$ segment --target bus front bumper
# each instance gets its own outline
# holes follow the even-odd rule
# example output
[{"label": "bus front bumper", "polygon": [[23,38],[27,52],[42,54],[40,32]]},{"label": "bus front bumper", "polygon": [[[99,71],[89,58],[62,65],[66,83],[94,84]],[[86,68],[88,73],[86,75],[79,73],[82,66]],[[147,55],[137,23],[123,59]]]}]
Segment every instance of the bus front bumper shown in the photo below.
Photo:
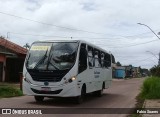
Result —
[{"label": "bus front bumper", "polygon": [[79,95],[80,95],[81,90],[80,86],[78,86],[76,82],[74,82],[70,83],[57,86],[49,85],[51,86],[46,86],[31,84],[23,80],[23,93],[27,95],[36,96],[54,97],[75,97]]}]

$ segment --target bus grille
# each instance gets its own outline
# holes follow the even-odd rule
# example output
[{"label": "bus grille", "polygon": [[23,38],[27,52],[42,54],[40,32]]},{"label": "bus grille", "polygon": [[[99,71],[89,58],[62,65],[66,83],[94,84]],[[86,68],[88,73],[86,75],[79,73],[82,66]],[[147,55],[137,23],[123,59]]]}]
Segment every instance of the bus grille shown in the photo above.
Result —
[{"label": "bus grille", "polygon": [[34,93],[41,94],[59,94],[62,90],[62,89],[54,91],[42,91],[31,88],[31,89]]},{"label": "bus grille", "polygon": [[61,71],[62,72],[58,71],[48,72],[33,70],[35,71],[31,70],[28,70],[28,71],[30,74],[33,80],[36,81],[45,82],[43,81],[54,82],[60,82],[64,76],[65,76],[67,72]]}]

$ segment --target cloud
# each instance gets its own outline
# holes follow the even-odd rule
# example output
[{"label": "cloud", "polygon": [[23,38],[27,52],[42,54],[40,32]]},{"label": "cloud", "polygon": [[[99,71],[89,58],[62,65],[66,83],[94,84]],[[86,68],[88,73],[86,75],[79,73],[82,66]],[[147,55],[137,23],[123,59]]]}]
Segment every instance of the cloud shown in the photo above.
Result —
[{"label": "cloud", "polygon": [[[125,64],[136,63],[136,61],[139,61],[150,56],[146,51],[149,50],[157,54],[160,51],[159,46],[160,42],[158,41],[146,44],[138,45],[138,44],[157,39],[156,37],[147,27],[136,24],[139,22],[149,25],[157,34],[159,27],[160,22],[159,20],[160,18],[159,13],[160,1],[156,0],[155,1],[151,0],[146,1],[142,0],[136,0],[132,1],[124,0],[88,0],[6,0],[4,1],[0,1],[1,6],[0,8],[0,12],[8,13],[44,23],[50,24],[52,25],[46,25],[30,21],[25,20],[20,18],[13,17],[2,14],[0,14],[0,35],[6,36],[8,31],[10,34],[10,40],[18,44],[23,45],[26,43],[31,43],[34,41],[39,40],[58,39],[55,37],[35,36],[31,35],[19,35],[22,34],[32,34],[37,35],[56,36],[73,37],[73,39],[83,39],[90,42],[98,44],[103,48],[107,50],[112,52],[115,56],[117,61],[119,61]],[[137,62],[137,66],[144,64],[143,66],[148,68],[152,67],[155,63],[148,60],[145,62]],[[56,26],[65,27],[85,31],[79,31],[56,27]],[[137,44],[138,46],[125,47],[131,45],[136,45]],[[15,34],[11,32],[19,33],[21,34]],[[128,57],[133,55],[136,57]],[[146,67],[145,64],[150,64]],[[94,33],[88,33],[90,32],[96,32]],[[120,47],[124,46],[124,49]],[[123,57],[119,57],[117,56],[125,56]],[[158,62],[156,59],[154,61]],[[83,38],[88,37],[90,38]]]}]

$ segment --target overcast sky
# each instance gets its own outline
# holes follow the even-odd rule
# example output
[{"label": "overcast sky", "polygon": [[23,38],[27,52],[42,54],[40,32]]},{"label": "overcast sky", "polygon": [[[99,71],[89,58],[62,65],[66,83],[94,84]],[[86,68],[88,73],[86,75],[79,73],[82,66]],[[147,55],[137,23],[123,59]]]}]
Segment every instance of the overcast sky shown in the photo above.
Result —
[{"label": "overcast sky", "polygon": [[40,40],[68,39],[79,39],[88,41],[99,46],[108,51],[111,51],[115,57],[116,61],[120,61],[121,65],[127,65],[131,64],[136,67],[150,68],[158,64],[158,54],[160,51],[160,41],[147,27],[142,25],[138,25],[139,22],[147,25],[157,34],[160,30],[160,17],[159,13],[160,5],[160,0],[0,0],[0,35],[1,35],[9,39],[9,40],[22,46],[27,43],[31,44],[33,41]]}]

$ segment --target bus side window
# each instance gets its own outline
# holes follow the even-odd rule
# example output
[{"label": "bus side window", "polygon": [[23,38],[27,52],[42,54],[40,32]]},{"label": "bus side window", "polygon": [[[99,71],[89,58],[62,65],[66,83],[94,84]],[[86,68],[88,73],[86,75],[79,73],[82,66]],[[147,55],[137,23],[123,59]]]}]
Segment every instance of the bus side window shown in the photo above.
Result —
[{"label": "bus side window", "polygon": [[99,52],[98,50],[98,55],[99,67],[102,67],[101,54],[100,50]]},{"label": "bus side window", "polygon": [[101,59],[100,55],[100,51],[96,49],[95,50],[94,52],[95,56],[95,67],[101,67],[101,60],[100,57]]},{"label": "bus side window", "polygon": [[104,54],[105,53],[101,52],[101,62],[102,68],[106,67],[104,65],[105,61],[104,63],[105,60],[104,59]]},{"label": "bus side window", "polygon": [[79,58],[79,73],[80,73],[87,69],[87,55],[86,44],[81,44],[80,51],[79,55],[80,53]]},{"label": "bus side window", "polygon": [[106,53],[104,57],[104,64],[105,68],[107,68],[111,66],[111,58],[110,54],[108,54]]},{"label": "bus side window", "polygon": [[88,64],[90,68],[94,67],[94,52],[92,47],[88,46]]}]

